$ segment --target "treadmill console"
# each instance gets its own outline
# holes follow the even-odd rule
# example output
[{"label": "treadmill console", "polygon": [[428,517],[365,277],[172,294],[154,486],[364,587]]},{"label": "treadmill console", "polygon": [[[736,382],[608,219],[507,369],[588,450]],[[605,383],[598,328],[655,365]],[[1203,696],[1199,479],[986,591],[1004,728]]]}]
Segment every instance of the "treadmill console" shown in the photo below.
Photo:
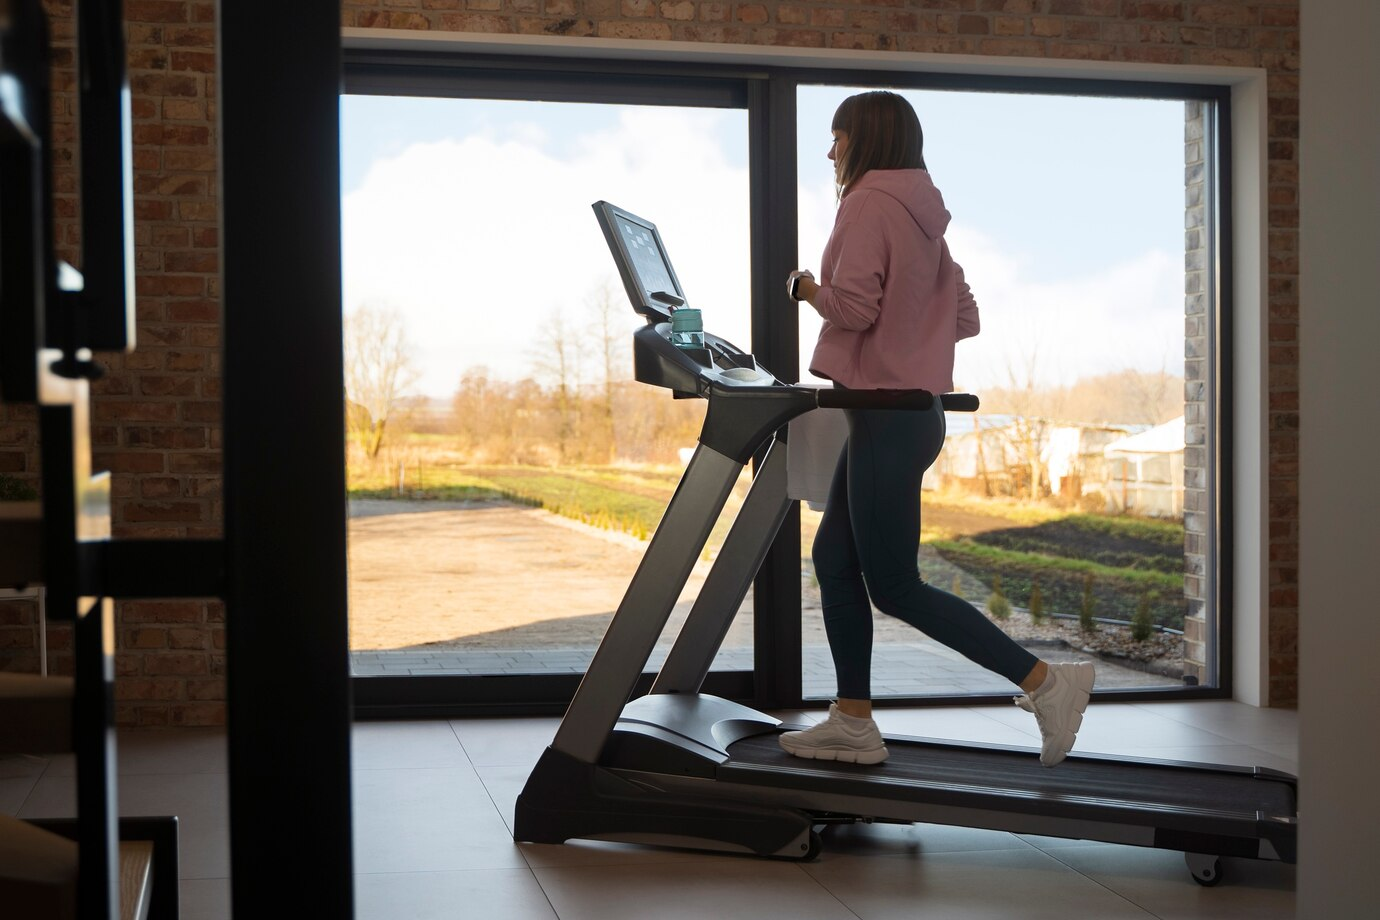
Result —
[{"label": "treadmill console", "polygon": [[635,376],[640,382],[666,387],[683,396],[704,396],[712,386],[733,388],[779,386],[773,375],[759,365],[751,354],[706,331],[703,348],[681,349],[671,343],[671,313],[690,304],[675,272],[655,224],[602,200],[592,205],[634,310],[647,319],[648,325],[635,333]]}]

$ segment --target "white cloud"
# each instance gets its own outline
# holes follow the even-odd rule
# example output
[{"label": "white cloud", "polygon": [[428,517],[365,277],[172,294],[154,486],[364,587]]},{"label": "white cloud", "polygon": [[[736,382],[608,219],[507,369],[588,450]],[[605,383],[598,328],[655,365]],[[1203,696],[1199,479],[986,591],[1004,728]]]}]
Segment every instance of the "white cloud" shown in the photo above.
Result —
[{"label": "white cloud", "polygon": [[[709,328],[736,331],[738,344],[747,348],[747,170],[728,163],[719,148],[720,121],[737,113],[626,109],[615,129],[552,141],[535,125],[522,125],[513,130],[408,146],[395,157],[379,160],[344,202],[344,277],[346,309],[371,301],[392,305],[406,315],[423,375],[418,391],[448,396],[467,367],[482,365],[512,380],[529,373],[533,345],[541,341],[544,320],[559,308],[574,323],[583,322],[586,295],[616,270],[590,205],[603,198],[659,224],[690,302],[704,310]],[[628,308],[629,328],[640,321]]]},{"label": "white cloud", "polygon": [[1033,359],[1036,381],[1044,385],[1069,384],[1083,377],[1126,369],[1183,373],[1183,256],[1155,250],[1132,254],[1113,264],[1090,267],[1087,273],[1053,282],[1029,280],[1031,264],[1018,253],[1003,252],[980,232],[964,229],[951,232],[948,242],[978,300],[983,329],[979,337],[959,343],[955,377],[958,385],[974,389],[1007,384],[1013,369],[1023,381],[1027,366]]}]

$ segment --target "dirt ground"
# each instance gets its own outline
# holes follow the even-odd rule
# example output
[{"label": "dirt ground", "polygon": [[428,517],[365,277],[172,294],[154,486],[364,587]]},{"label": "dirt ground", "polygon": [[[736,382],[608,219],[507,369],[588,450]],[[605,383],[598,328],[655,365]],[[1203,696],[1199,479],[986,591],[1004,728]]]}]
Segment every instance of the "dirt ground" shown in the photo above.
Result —
[{"label": "dirt ground", "polygon": [[[564,648],[597,646],[648,545],[628,535],[596,528],[538,509],[496,502],[366,501],[351,502],[349,531],[351,648],[357,650],[420,648]],[[696,563],[668,624],[668,633],[682,623],[712,563],[702,559]],[[752,645],[751,591],[725,640],[725,647]],[[804,641],[825,642],[816,599],[805,597]]]},{"label": "dirt ground", "polygon": [[[349,531],[351,648],[357,651],[396,650],[593,648],[599,643],[647,547],[645,542],[624,534],[595,528],[539,509],[499,502],[375,501],[351,502]],[[1069,622],[1034,625],[1016,615],[1002,626],[1022,641],[1085,646],[1089,641]],[[667,625],[666,638],[676,635],[712,564],[702,558],[697,561]],[[803,586],[802,641],[808,646],[826,644],[816,588]],[[750,591],[723,644],[728,647],[751,647],[753,626]],[[881,615],[875,621],[876,644],[913,642],[916,636],[909,626]],[[1181,650],[1168,641],[1160,652],[1167,674],[1181,658]],[[1125,642],[1112,631],[1092,641],[1094,646]],[[965,522],[971,527],[991,526],[997,519]]]},{"label": "dirt ground", "polygon": [[[500,503],[352,501],[349,535],[351,647],[357,650],[416,648],[522,648],[590,647],[598,643],[641,559],[646,544],[626,535],[593,528],[539,509]],[[686,587],[691,597],[698,589],[709,566],[698,562]]]}]

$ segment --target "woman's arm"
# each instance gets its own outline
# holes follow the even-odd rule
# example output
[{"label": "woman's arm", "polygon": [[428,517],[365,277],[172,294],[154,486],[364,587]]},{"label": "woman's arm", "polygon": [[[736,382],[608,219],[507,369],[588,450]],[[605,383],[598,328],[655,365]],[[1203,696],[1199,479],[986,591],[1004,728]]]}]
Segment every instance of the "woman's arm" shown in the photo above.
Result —
[{"label": "woman's arm", "polygon": [[979,313],[975,298],[965,279],[963,269],[955,261],[954,266],[956,274],[957,290],[957,339],[962,339],[975,336],[979,333],[980,329]]},{"label": "woman's arm", "polygon": [[856,221],[837,229],[830,247],[831,265],[824,268],[828,284],[820,285],[809,279],[809,285],[802,279],[800,293],[826,321],[843,329],[861,331],[873,325],[880,311],[887,263],[887,243],[865,221]]}]

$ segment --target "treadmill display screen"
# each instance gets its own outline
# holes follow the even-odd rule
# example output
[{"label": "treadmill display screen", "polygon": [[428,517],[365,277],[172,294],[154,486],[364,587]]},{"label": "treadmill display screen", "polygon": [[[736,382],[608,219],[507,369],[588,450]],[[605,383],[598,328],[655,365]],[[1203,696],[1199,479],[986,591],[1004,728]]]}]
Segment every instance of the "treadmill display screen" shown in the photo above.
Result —
[{"label": "treadmill display screen", "polygon": [[632,269],[647,299],[653,301],[652,294],[662,293],[680,296],[663,251],[652,230],[619,215],[616,222],[630,259]]},{"label": "treadmill display screen", "polygon": [[686,305],[686,300],[655,225],[606,202],[597,202],[594,207],[606,234],[629,294],[637,311],[656,320],[665,320],[673,310]]}]

